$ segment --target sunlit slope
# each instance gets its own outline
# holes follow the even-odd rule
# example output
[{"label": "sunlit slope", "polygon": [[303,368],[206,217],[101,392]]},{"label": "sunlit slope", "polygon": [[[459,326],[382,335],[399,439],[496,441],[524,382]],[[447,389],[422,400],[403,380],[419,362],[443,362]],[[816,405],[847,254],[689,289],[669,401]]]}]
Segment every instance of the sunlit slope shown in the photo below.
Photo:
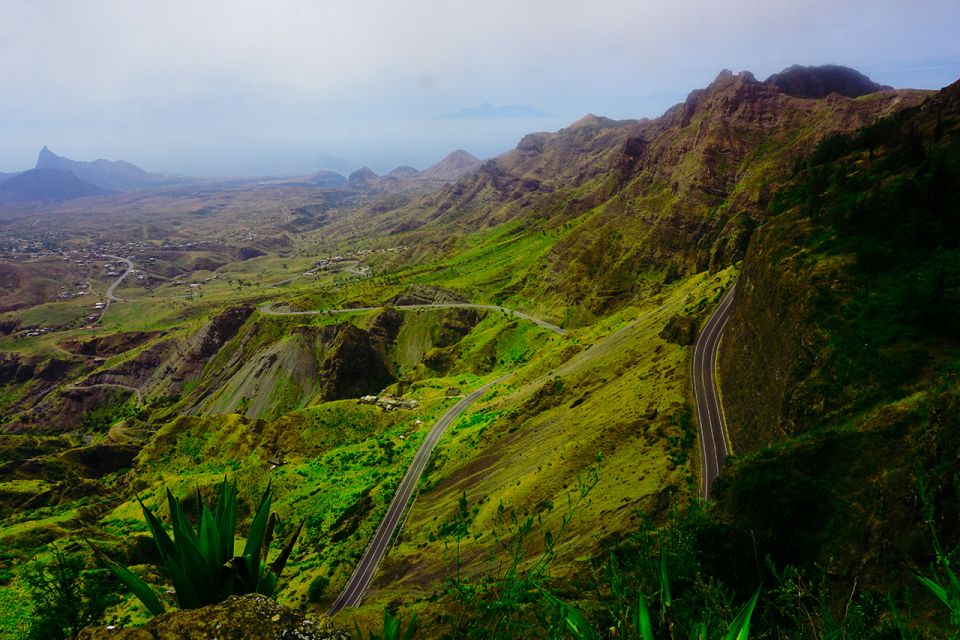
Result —
[{"label": "sunlit slope", "polygon": [[470,532],[463,548],[468,572],[481,571],[492,531],[498,527],[500,505],[519,516],[545,509],[544,528],[556,530],[566,511],[567,497],[600,454],[599,483],[590,496],[589,505],[577,514],[565,536],[562,552],[563,572],[575,572],[578,562],[594,557],[636,525],[641,512],[660,512],[670,502],[670,494],[695,483],[696,459],[687,388],[689,347],[667,341],[659,335],[673,316],[698,316],[711,306],[735,274],[726,271],[714,277],[696,277],[592,327],[557,340],[507,382],[505,391],[493,393],[453,425],[438,449],[404,527],[400,543],[390,553],[367,601],[374,610],[384,602],[434,594],[447,570],[441,527],[456,514],[458,500],[465,494],[471,510]]}]

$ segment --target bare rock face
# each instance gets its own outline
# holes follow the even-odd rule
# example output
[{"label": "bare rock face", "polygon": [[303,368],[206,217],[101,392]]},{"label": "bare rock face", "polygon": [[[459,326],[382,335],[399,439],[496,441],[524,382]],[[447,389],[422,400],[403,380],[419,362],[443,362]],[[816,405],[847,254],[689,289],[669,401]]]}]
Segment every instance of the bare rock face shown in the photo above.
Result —
[{"label": "bare rock face", "polygon": [[83,629],[76,640],[186,640],[214,638],[221,640],[245,640],[255,638],[259,640],[275,640],[296,638],[300,640],[345,640],[350,637],[347,633],[332,626],[329,620],[305,616],[262,595],[253,594],[240,597],[231,597],[221,604],[195,609],[170,612],[154,618],[143,627],[127,629],[103,627]]}]

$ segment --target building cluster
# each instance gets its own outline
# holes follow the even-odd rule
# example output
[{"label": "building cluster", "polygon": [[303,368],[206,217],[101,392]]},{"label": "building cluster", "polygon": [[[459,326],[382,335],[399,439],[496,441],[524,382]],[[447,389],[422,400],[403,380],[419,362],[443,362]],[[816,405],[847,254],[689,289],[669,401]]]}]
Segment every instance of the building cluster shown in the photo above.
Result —
[{"label": "building cluster", "polygon": [[414,399],[397,398],[391,395],[387,394],[382,396],[368,395],[362,397],[357,401],[361,404],[375,405],[385,411],[393,411],[401,409],[406,410],[413,410],[417,408],[419,403]]}]

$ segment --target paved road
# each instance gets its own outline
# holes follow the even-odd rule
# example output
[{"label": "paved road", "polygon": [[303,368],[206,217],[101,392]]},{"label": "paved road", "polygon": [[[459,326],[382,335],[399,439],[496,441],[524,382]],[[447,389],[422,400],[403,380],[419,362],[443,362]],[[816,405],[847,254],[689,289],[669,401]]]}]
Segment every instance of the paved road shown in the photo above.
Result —
[{"label": "paved road", "polygon": [[[497,305],[462,303],[434,303],[426,304],[391,305],[395,308],[412,310],[421,309],[452,308],[464,308],[494,311],[501,311],[518,318],[524,319],[552,332],[562,335],[566,335],[566,330],[538,318]],[[331,313],[340,314],[378,310],[384,308],[383,306],[360,307],[344,309],[299,311],[274,311],[269,303],[260,308],[261,312],[268,315],[315,315]]]},{"label": "paved road", "polygon": [[700,493],[703,498],[709,498],[712,484],[723,468],[729,450],[715,378],[716,358],[721,336],[729,318],[735,287],[732,286],[708,321],[696,343],[692,371],[693,383],[700,433],[702,474],[700,489]]},{"label": "paved road", "polygon": [[133,392],[137,397],[139,403],[143,405],[144,401],[143,394],[140,389],[130,386],[117,383],[95,383],[88,385],[70,385],[66,387],[67,389],[78,390],[85,390],[97,387],[118,388]]},{"label": "paved road", "polygon": [[332,616],[344,608],[355,606],[360,602],[369,586],[399,524],[414,489],[420,478],[433,450],[445,431],[455,419],[492,386],[508,378],[512,374],[508,374],[484,385],[463,398],[440,418],[431,429],[407,471],[388,509],[364,555],[341,594],[329,609],[328,615]]},{"label": "paved road", "polygon": [[134,265],[132,261],[126,258],[112,255],[106,255],[106,257],[118,261],[126,262],[127,267],[126,271],[117,278],[108,288],[106,292],[106,295],[108,299],[108,304],[113,301],[123,301],[124,299],[116,297],[113,293],[115,289],[131,272],[134,268]]}]

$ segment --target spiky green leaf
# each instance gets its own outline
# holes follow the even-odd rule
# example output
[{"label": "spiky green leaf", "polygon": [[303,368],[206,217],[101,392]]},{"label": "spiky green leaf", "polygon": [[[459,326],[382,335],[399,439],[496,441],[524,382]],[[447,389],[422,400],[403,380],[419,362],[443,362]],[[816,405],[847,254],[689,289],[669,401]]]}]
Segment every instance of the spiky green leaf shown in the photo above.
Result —
[{"label": "spiky green leaf", "polygon": [[403,640],[413,640],[416,630],[416,613],[414,612],[411,616],[411,618],[403,637]]},{"label": "spiky green leaf", "polygon": [[247,565],[248,573],[253,581],[252,590],[259,593],[259,579],[262,572],[260,557],[263,541],[266,535],[266,530],[268,522],[272,497],[269,485],[261,500],[250,527],[243,551],[243,557]]},{"label": "spiky green leaf", "polygon": [[140,578],[127,568],[113,561],[91,543],[87,541],[92,550],[101,561],[124,585],[128,587],[153,615],[159,615],[165,612],[165,608],[154,590]]},{"label": "spiky green leaf", "polygon": [[666,560],[666,555],[662,543],[660,548],[659,569],[660,592],[661,608],[661,613],[665,614],[667,609],[671,606],[671,599],[669,579]]},{"label": "spiky green leaf", "polygon": [[935,581],[923,576],[916,576],[917,580],[922,584],[935,596],[948,606],[950,606],[949,594],[945,588]]},{"label": "spiky green leaf", "polygon": [[175,545],[167,533],[159,519],[143,502],[138,495],[137,500],[140,505],[146,522],[162,558],[176,555]]},{"label": "spiky green leaf", "polygon": [[634,628],[642,640],[655,640],[648,608],[644,597],[642,593],[638,591],[635,608],[633,614],[633,624]]},{"label": "spiky green leaf", "polygon": [[758,600],[761,591],[758,589],[750,600],[741,609],[737,616],[731,623],[723,640],[748,640],[749,636],[750,622],[752,614]]}]

